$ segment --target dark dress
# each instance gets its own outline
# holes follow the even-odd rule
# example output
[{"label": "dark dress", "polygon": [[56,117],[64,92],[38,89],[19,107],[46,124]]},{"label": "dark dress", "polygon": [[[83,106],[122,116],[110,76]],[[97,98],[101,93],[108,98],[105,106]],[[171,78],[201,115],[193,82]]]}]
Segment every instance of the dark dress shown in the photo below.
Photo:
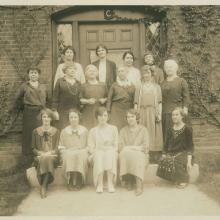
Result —
[{"label": "dark dress", "polygon": [[[59,136],[59,132],[56,128],[52,127],[51,128],[48,132],[43,131],[43,127],[39,127],[35,129],[34,130],[32,136],[32,145],[33,151],[36,157],[35,158],[35,165],[37,172],[37,177],[40,185],[42,185],[43,178],[42,178],[44,174],[49,173],[49,183],[53,182],[54,178],[54,170],[56,166],[57,164],[58,166],[58,152]],[[49,152],[47,151],[52,152],[52,155],[40,155],[40,152]]]},{"label": "dark dress", "polygon": [[125,86],[121,86],[117,83],[119,82],[114,82],[109,91],[107,103],[107,109],[110,113],[110,119],[109,123],[116,126],[118,129],[119,130],[123,127],[127,125],[126,115],[126,111],[133,107],[134,100],[135,88],[133,85]]},{"label": "dark dress", "polygon": [[[106,84],[108,91],[113,83],[114,82],[116,81],[116,64],[114,62],[107,59],[106,60]],[[92,63],[92,64],[96,66],[99,70],[99,65],[100,61],[99,60]]]},{"label": "dark dress", "polygon": [[[192,133],[192,128],[185,125],[182,129],[178,130],[174,130],[173,128],[169,129],[167,135],[167,139],[164,146],[164,152],[167,156],[163,159],[162,159],[158,169],[160,178],[161,177],[176,182],[188,182],[189,180],[189,175],[187,171],[187,156],[189,155],[193,155],[194,147]],[[171,177],[167,178],[166,174],[160,172],[160,165],[165,166],[169,163],[172,163],[173,160],[174,171]]]},{"label": "dark dress", "polygon": [[[87,99],[94,98],[98,100],[98,99],[103,98],[107,98],[107,88],[104,83],[92,84],[86,83],[82,85],[80,94],[80,98]],[[96,109],[100,106],[102,106],[100,102],[97,101],[95,104],[91,105],[92,104],[87,104],[83,105],[82,115],[81,122],[80,124],[84,126],[88,129],[92,129],[91,128],[96,126],[97,122],[95,117],[95,113]]]},{"label": "dark dress", "polygon": [[175,107],[179,107],[183,108],[184,107],[188,107],[190,98],[189,93],[188,85],[185,79],[178,77],[177,77],[172,81],[170,81],[164,80],[162,84],[161,83],[162,97],[162,122],[163,136],[163,140],[166,141],[167,134],[168,130],[172,127],[172,118],[171,116],[173,111]]},{"label": "dark dress", "polygon": [[80,106],[79,96],[80,92],[81,84],[77,81],[72,85],[73,84],[69,83],[64,77],[57,80],[54,90],[53,95],[52,105],[52,109],[57,111],[59,114],[59,119],[54,125],[60,130],[64,129],[68,124],[69,126],[68,112],[71,108],[75,108],[79,110]]},{"label": "dark dress", "polygon": [[32,86],[29,82],[25,82],[21,87],[16,97],[15,107],[20,110],[23,110],[22,132],[22,153],[25,155],[32,155],[31,142],[32,132],[35,128],[40,126],[41,122],[38,118],[38,116],[42,108],[46,107],[46,103],[48,102],[48,96],[49,98],[48,92],[45,86],[41,84],[37,87],[36,88]]}]

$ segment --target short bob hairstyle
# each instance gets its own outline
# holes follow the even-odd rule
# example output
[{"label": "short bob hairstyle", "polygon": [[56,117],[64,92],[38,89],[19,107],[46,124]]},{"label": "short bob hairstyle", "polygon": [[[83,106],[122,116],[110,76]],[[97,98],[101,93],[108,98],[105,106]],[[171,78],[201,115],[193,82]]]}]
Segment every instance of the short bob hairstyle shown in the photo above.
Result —
[{"label": "short bob hairstyle", "polygon": [[71,50],[72,51],[74,55],[73,59],[74,59],[76,55],[76,51],[75,50],[72,46],[67,46],[63,49],[62,54],[66,55],[65,54],[67,50]]},{"label": "short bob hairstyle", "polygon": [[73,68],[76,70],[77,70],[77,68],[75,64],[71,64],[69,65],[64,65],[62,69],[63,73],[66,73],[68,69]]},{"label": "short bob hairstyle", "polygon": [[97,120],[98,116],[102,116],[104,113],[105,112],[109,113],[107,112],[107,108],[102,106],[101,106],[97,108],[95,112],[95,117]]},{"label": "short bob hairstyle", "polygon": [[126,117],[127,119],[127,115],[130,114],[135,115],[136,116],[136,120],[138,123],[140,119],[140,115],[137,110],[133,109],[130,109],[126,111]]},{"label": "short bob hairstyle", "polygon": [[39,75],[40,73],[41,75],[41,70],[39,68],[35,67],[31,67],[27,69],[27,73],[28,75],[30,71],[37,71]]},{"label": "short bob hairstyle", "polygon": [[149,55],[151,55],[153,58],[154,60],[154,56],[152,52],[150,51],[146,51],[144,54],[144,58]]},{"label": "short bob hairstyle", "polygon": [[72,109],[69,109],[68,113],[68,117],[71,113],[74,113],[78,115],[78,116],[80,120],[81,114],[79,110],[75,108],[70,108]]},{"label": "short bob hairstyle", "polygon": [[102,44],[100,44],[96,47],[95,52],[96,50],[96,54],[98,57],[98,50],[101,48],[105,49],[106,53],[108,53],[108,50],[106,46]]},{"label": "short bob hairstyle", "polygon": [[179,107],[175,107],[172,111],[172,113],[175,111],[179,111],[181,116],[182,116],[183,120],[186,116],[186,115],[183,109],[184,108]]},{"label": "short bob hairstyle", "polygon": [[128,54],[132,56],[133,58],[133,62],[135,59],[135,57],[132,51],[126,51],[125,53],[124,51],[123,57],[122,57],[124,61],[127,54]]},{"label": "short bob hairstyle", "polygon": [[50,118],[51,118],[51,122],[53,120],[55,120],[55,116],[54,112],[50,109],[49,108],[45,108],[41,110],[38,116],[38,119],[42,121],[42,117],[44,113],[45,114]]}]

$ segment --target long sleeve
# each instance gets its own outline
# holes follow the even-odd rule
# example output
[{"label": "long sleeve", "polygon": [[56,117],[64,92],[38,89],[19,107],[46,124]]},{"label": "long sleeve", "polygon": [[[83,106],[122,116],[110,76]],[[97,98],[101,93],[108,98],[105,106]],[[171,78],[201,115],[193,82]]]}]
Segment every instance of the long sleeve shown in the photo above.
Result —
[{"label": "long sleeve", "polygon": [[192,128],[186,127],[186,146],[187,150],[186,148],[188,154],[191,155],[193,154],[194,150],[193,135]]},{"label": "long sleeve", "polygon": [[77,66],[78,68],[78,72],[80,79],[80,83],[83,84],[85,83],[85,78],[83,69],[81,65],[82,64],[78,64]]},{"label": "long sleeve", "polygon": [[55,153],[58,154],[58,148],[59,144],[60,134],[59,130],[57,130],[55,135],[54,136],[55,139],[53,148]]},{"label": "long sleeve", "polygon": [[106,104],[107,110],[109,113],[111,110],[112,100],[114,93],[114,86],[113,84],[110,88],[108,95],[107,102],[107,106]]},{"label": "long sleeve", "polygon": [[52,103],[52,108],[53,110],[57,110],[59,101],[60,86],[60,81],[59,79],[56,83],[53,94]]},{"label": "long sleeve", "polygon": [[57,146],[62,147],[66,147],[65,144],[64,137],[65,139],[64,134],[64,130],[62,130],[60,134],[59,143],[59,145]]},{"label": "long sleeve", "polygon": [[140,94],[141,86],[142,85],[138,86],[135,90],[134,100],[134,104],[139,104],[139,102],[140,96],[139,98]]},{"label": "long sleeve", "polygon": [[35,156],[36,154],[36,156],[40,154],[40,151],[38,149],[39,146],[37,146],[37,131],[35,130],[33,130],[32,135],[32,145],[31,143],[32,150],[34,154]]},{"label": "long sleeve", "polygon": [[25,88],[25,84],[22,84],[20,88],[19,89],[18,93],[15,98],[15,103],[14,101],[13,106],[12,108],[14,109],[23,110],[24,106],[24,100]]},{"label": "long sleeve", "polygon": [[190,100],[189,90],[188,85],[185,79],[182,79],[182,91],[183,103],[183,107],[188,107]]},{"label": "long sleeve", "polygon": [[55,88],[57,80],[60,78],[62,78],[64,75],[62,68],[63,68],[63,64],[59,64],[57,68],[57,69],[54,79],[54,86],[53,87]]}]

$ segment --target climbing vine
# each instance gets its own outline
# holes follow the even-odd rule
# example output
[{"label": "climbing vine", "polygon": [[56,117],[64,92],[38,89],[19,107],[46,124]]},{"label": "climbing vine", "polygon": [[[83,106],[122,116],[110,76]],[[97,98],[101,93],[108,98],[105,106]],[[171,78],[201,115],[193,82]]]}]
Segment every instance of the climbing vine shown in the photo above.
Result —
[{"label": "climbing vine", "polygon": [[[194,117],[204,118],[220,127],[219,113],[220,95],[220,80],[213,84],[213,78],[215,80],[220,69],[218,65],[213,66],[219,55],[216,48],[214,42],[219,42],[220,24],[220,18],[219,7],[215,6],[147,6],[144,10],[146,15],[145,19],[139,21],[144,22],[146,26],[153,22],[162,21],[164,22],[163,28],[165,28],[164,32],[167,32],[166,44],[163,45],[163,59],[170,57],[176,58],[180,65],[180,71],[182,75],[187,81],[189,85],[192,100],[192,104],[190,110]],[[50,42],[49,35],[50,37],[50,15],[55,11],[57,7],[40,6],[40,7],[33,6],[13,7],[0,6],[0,10],[9,10],[12,27],[6,22],[7,19],[2,16],[0,23],[1,28],[0,33],[1,53],[6,54],[8,59],[23,83],[26,78],[26,71],[29,67],[38,65],[44,58],[47,53]],[[0,79],[0,107],[0,135],[7,133],[13,124],[14,120],[9,113],[9,108],[7,104],[12,98],[10,92],[14,86],[12,82],[5,82]],[[12,41],[10,41],[1,33],[13,31]],[[109,15],[114,19],[122,20],[130,18],[122,18],[118,15],[113,13]],[[211,77],[212,74],[216,74],[216,77]],[[7,123],[7,129],[3,129]]]}]

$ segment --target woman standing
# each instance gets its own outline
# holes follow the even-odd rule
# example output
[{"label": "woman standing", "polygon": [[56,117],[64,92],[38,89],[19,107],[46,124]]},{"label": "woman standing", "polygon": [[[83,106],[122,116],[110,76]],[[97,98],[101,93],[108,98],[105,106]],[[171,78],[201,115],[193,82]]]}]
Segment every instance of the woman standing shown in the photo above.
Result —
[{"label": "woman standing", "polygon": [[98,107],[101,106],[105,105],[105,104],[107,100],[107,88],[104,83],[97,81],[98,71],[96,67],[91,64],[86,67],[86,68],[85,72],[87,81],[88,82],[81,86],[80,101],[83,106],[82,115],[82,122],[81,120],[82,125],[83,125],[89,129],[95,126],[96,125],[95,112]]},{"label": "woman standing", "polygon": [[185,113],[183,109],[177,106],[172,112],[172,116],[173,126],[168,130],[167,134],[167,138],[165,142],[163,155],[158,168],[157,174],[159,177],[175,182],[178,188],[185,188],[189,180],[189,175],[188,173],[192,167],[192,157],[194,149],[192,134],[192,128],[189,128],[183,121]]},{"label": "woman standing", "polygon": [[108,48],[104,45],[101,44],[96,47],[96,55],[98,56],[99,60],[96,61],[92,63],[92,64],[96,66],[98,70],[98,80],[106,85],[107,89],[109,90],[111,86],[116,80],[116,64],[108,59],[107,58]]},{"label": "woman standing", "polygon": [[144,125],[148,129],[149,133],[149,138],[150,162],[156,164],[161,155],[163,144],[163,140],[161,120],[162,110],[162,100],[161,89],[159,85],[153,82],[153,75],[149,66],[146,65],[141,68],[142,78],[142,82],[140,87],[136,90],[135,99],[134,104],[135,102],[135,107],[140,113],[140,124]]},{"label": "woman standing", "polygon": [[125,180],[125,184],[128,190],[132,190],[135,183],[136,183],[136,189],[135,193],[137,196],[142,194],[143,190],[143,184],[146,164],[148,163],[148,150],[149,138],[147,129],[142,125],[138,125],[139,116],[136,110],[130,109],[126,113],[128,125],[121,129],[119,139],[119,149],[120,153],[119,157],[120,167],[120,176],[123,182]]},{"label": "woman standing", "polygon": [[113,83],[108,94],[107,109],[110,114],[111,114],[109,123],[115,125],[119,130],[127,124],[126,115],[126,111],[131,108],[133,107],[134,99],[135,88],[127,79],[127,75],[126,68],[124,67],[119,67],[117,73],[117,82]]},{"label": "woman standing", "polygon": [[28,69],[27,74],[28,72],[29,81],[24,83],[19,90],[14,107],[14,109],[17,108],[23,110],[22,137],[22,151],[23,155],[32,155],[31,142],[32,132],[36,127],[40,126],[40,122],[37,118],[42,108],[46,107],[46,104],[48,100],[48,92],[45,86],[39,83],[39,76],[41,72],[40,69],[33,67],[35,68],[32,68]]},{"label": "woman standing", "polygon": [[69,66],[64,66],[63,71],[66,75],[62,78],[58,79],[54,90],[53,95],[52,109],[58,113],[59,119],[57,123],[56,122],[56,127],[60,130],[67,126],[69,123],[68,115],[69,109],[74,108],[79,109],[80,107],[80,102],[79,98],[80,90],[80,84],[76,79],[76,74],[77,69],[75,65],[67,65]]},{"label": "woman standing", "polygon": [[80,115],[79,111],[75,109],[69,109],[69,119],[70,125],[65,128],[61,131],[59,146],[61,153],[61,157],[63,162],[62,167],[64,171],[67,180],[67,184],[68,190],[80,190],[85,182],[88,166],[87,161],[88,157],[87,140],[88,135],[88,131],[84,126],[79,125],[79,121]]},{"label": "woman standing", "polygon": [[43,109],[40,114],[40,115],[42,122],[42,126],[39,127],[33,130],[32,139],[32,148],[35,156],[35,164],[37,171],[37,175],[39,183],[41,186],[40,195],[41,193],[41,198],[45,198],[47,195],[47,189],[49,184],[53,182],[54,178],[54,171],[55,167],[58,163],[58,152],[59,134],[58,130],[50,125],[54,117],[53,112],[49,109]]},{"label": "woman standing", "polygon": [[69,46],[68,46],[63,50],[64,62],[64,63],[59,64],[55,75],[54,82],[54,88],[58,79],[64,77],[65,72],[64,74],[63,70],[64,66],[69,65],[75,65],[76,69],[76,80],[80,82],[81,84],[85,83],[85,79],[83,70],[81,64],[78,63],[74,61],[75,57],[76,57],[76,53],[73,47]]},{"label": "woman standing", "polygon": [[141,81],[141,75],[139,70],[133,66],[134,60],[134,54],[130,51],[128,51],[123,54],[123,56],[124,66],[126,67],[127,77],[128,81],[132,83],[136,88],[140,85]]},{"label": "woman standing", "polygon": [[164,69],[167,75],[167,77],[163,82],[161,85],[162,93],[162,102],[163,106],[162,113],[162,123],[164,142],[166,142],[167,135],[168,131],[172,126],[172,117],[171,117],[173,109],[176,107],[181,107],[187,116],[188,114],[189,96],[189,92],[188,85],[184,78],[180,78],[177,74],[178,68],[178,64],[173,60],[166,60],[164,64]]},{"label": "woman standing", "polygon": [[108,192],[112,193],[115,192],[114,184],[116,180],[117,168],[117,162],[118,140],[118,132],[116,127],[107,123],[108,117],[108,113],[106,107],[99,107],[96,112],[96,117],[98,121],[98,125],[90,130],[88,140],[89,151],[91,155],[90,157],[93,164],[93,179],[97,194],[103,192],[103,178],[104,172],[107,172]]},{"label": "woman standing", "polygon": [[144,60],[145,64],[150,66],[151,68],[152,73],[153,71],[153,78],[154,82],[160,85],[161,85],[162,81],[163,83],[164,78],[164,74],[162,70],[163,69],[160,69],[156,64],[155,66],[155,61],[152,53],[150,52],[146,52],[144,56]]}]

